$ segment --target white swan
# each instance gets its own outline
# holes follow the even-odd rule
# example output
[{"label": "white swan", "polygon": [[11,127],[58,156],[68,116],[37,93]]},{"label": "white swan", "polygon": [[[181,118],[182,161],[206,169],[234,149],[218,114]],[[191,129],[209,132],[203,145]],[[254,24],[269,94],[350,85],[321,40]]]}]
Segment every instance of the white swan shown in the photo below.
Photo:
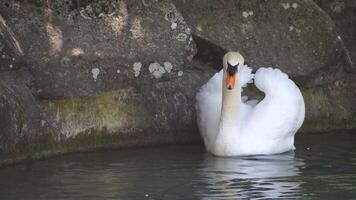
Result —
[{"label": "white swan", "polygon": [[[223,69],[217,73],[201,88],[196,97],[197,120],[199,128],[205,144],[207,151],[218,156],[235,156],[246,155],[273,154],[285,152],[294,149],[294,135],[301,126],[304,120],[305,112],[305,107],[303,98],[299,89],[287,75],[278,69],[266,68],[259,68],[255,75],[250,68],[244,64],[244,59],[239,52],[228,52],[223,59]],[[264,99],[257,104],[256,100],[245,101],[241,96],[242,87],[253,80],[258,89],[265,93]]]}]

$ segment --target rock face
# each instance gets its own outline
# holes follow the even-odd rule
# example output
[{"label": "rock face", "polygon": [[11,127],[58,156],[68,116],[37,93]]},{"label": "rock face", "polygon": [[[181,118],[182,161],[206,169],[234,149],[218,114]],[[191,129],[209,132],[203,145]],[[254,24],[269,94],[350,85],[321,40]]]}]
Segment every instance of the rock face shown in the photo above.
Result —
[{"label": "rock face", "polygon": [[353,4],[346,1],[337,6],[331,1],[293,0],[259,1],[223,1],[201,0],[190,1],[150,0],[94,0],[82,1],[74,0],[52,1],[38,0],[16,1],[5,0],[0,3],[0,122],[0,166],[20,160],[36,158],[66,152],[91,149],[176,142],[200,141],[195,121],[196,117],[194,106],[196,92],[220,67],[223,54],[228,50],[240,50],[251,67],[277,67],[288,73],[301,88],[306,104],[306,121],[300,132],[318,132],[356,129],[356,89],[354,29],[348,29],[354,22]]},{"label": "rock face", "polygon": [[346,48],[345,49],[347,52],[347,56],[348,62],[352,62],[353,69],[355,69],[356,51],[356,40],[355,36],[356,30],[356,2],[351,0],[331,1],[333,0],[325,0],[321,1],[316,1],[319,6],[328,14],[335,23],[337,31]]},{"label": "rock face", "polygon": [[307,113],[305,121],[301,130],[301,132],[325,132],[339,130],[351,130],[356,128],[356,78],[352,81],[338,81],[334,83],[321,86],[317,86],[312,88],[304,88],[302,92],[306,103],[306,109]]},{"label": "rock face", "polygon": [[[172,140],[189,140],[193,138],[197,138],[198,134],[194,123],[196,116],[194,111],[195,93],[203,82],[207,80],[208,76],[195,73],[189,73],[174,81],[158,84],[153,88],[150,86],[142,90],[138,90],[131,88],[107,92],[104,92],[94,97],[83,97],[65,100],[50,100],[42,101],[42,106],[45,107],[49,114],[46,118],[49,124],[55,124],[54,128],[58,128],[57,132],[62,139],[67,139],[89,131],[94,134],[107,134],[124,136],[125,137],[134,136],[138,137],[146,135],[153,136],[158,135],[164,140],[168,141]],[[185,135],[181,138],[179,135]]]},{"label": "rock face", "polygon": [[327,66],[339,59],[341,52],[340,46],[338,42],[334,23],[327,14],[320,9],[313,1],[287,1],[283,0],[269,1],[261,1],[257,0],[247,1],[238,1],[230,0],[217,2],[213,0],[207,0],[185,1],[178,0],[174,2],[192,29],[193,34],[218,46],[222,47],[226,50],[238,50],[242,52],[249,64],[254,67],[269,66],[279,67],[293,77],[307,75],[312,72]]},{"label": "rock face", "polygon": [[[140,86],[139,82],[147,81],[147,84],[154,84],[157,79],[162,77],[168,79],[178,77],[178,72],[183,70],[183,65],[191,60],[195,53],[195,48],[191,38],[190,30],[181,15],[170,1],[143,1],[139,0],[131,1],[86,1],[76,6],[73,1],[54,1],[50,4],[45,1],[34,1],[38,3],[22,3],[7,0],[0,3],[0,10],[7,28],[3,30],[5,37],[11,31],[23,52],[27,65],[34,77],[38,96],[42,98],[64,98],[93,95],[103,91],[126,88],[133,85]],[[153,63],[158,63],[155,67],[148,68]],[[11,57],[5,53],[4,56]],[[12,64],[15,69],[16,64]]]},{"label": "rock face", "polygon": [[[26,91],[5,92],[4,109],[3,118],[14,116],[12,121],[3,121],[5,127],[10,126],[4,137],[3,144],[10,144],[7,139],[10,135],[18,141],[25,141],[21,147],[36,146],[46,147],[61,144],[66,145],[72,141],[82,141],[76,148],[99,143],[104,146],[114,138],[120,145],[127,140],[135,144],[197,140],[199,136],[195,125],[195,114],[194,109],[195,93],[202,84],[207,81],[211,73],[202,73],[192,62],[196,49],[190,33],[190,29],[171,1],[108,1],[103,1],[66,1],[25,1],[5,1],[0,4],[1,24],[0,40],[3,45],[1,52],[4,58],[0,61],[2,74],[12,73],[16,74],[24,70],[30,73],[31,80],[25,83],[14,83]],[[22,120],[23,115],[30,113],[22,108],[35,109],[32,122]],[[31,133],[24,132],[16,124],[26,123]],[[22,101],[21,98],[33,99],[32,105],[28,105],[28,101]],[[3,152],[12,152],[8,145],[3,147]],[[28,140],[22,139],[18,133],[30,136]],[[89,138],[86,143],[77,138]],[[13,150],[22,150],[17,145]]]},{"label": "rock face", "polygon": [[0,152],[16,151],[30,144],[37,138],[46,133],[41,133],[40,129],[41,123],[40,109],[28,86],[30,83],[31,76],[28,72],[21,70],[22,71],[0,73],[0,110],[1,108],[0,117],[0,127],[1,131],[0,136]]}]

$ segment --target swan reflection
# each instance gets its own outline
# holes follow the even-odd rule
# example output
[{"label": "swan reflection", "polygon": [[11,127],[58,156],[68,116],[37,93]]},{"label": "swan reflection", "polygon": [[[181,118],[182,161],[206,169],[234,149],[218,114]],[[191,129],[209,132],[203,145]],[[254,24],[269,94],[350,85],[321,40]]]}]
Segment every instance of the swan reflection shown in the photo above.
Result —
[{"label": "swan reflection", "polygon": [[298,196],[299,188],[302,182],[295,177],[300,176],[300,172],[299,168],[303,166],[304,162],[295,158],[293,151],[286,154],[253,156],[234,158],[224,158],[214,157],[210,155],[206,155],[206,157],[202,164],[202,168],[198,172],[202,178],[199,182],[200,188],[197,195],[203,199],[225,199],[248,198],[260,199],[273,198],[285,198]]}]

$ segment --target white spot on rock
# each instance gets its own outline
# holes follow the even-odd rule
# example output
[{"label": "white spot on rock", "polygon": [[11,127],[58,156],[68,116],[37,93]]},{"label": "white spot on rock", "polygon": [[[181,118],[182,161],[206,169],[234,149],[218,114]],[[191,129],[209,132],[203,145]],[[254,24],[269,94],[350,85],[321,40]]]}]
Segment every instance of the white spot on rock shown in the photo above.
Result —
[{"label": "white spot on rock", "polygon": [[179,70],[181,71],[178,71],[178,76],[182,76],[183,75],[183,71]]},{"label": "white spot on rock", "polygon": [[153,64],[152,62],[149,66],[149,72],[157,79],[161,78],[165,72],[164,66],[163,68],[159,63],[155,62]]},{"label": "white spot on rock", "polygon": [[337,37],[338,40],[342,40],[341,36],[339,34]]},{"label": "white spot on rock", "polygon": [[164,68],[169,74],[172,70],[173,68],[173,65],[169,62],[164,62],[163,66],[164,64]]},{"label": "white spot on rock", "polygon": [[246,18],[253,15],[254,14],[253,11],[243,11],[242,14],[243,17]]},{"label": "white spot on rock", "polygon": [[330,5],[331,10],[336,13],[339,13],[343,12],[344,8],[345,10],[345,2],[341,1],[336,1]]},{"label": "white spot on rock", "polygon": [[46,123],[46,121],[45,120],[41,120],[41,126],[43,127]]},{"label": "white spot on rock", "polygon": [[98,76],[100,72],[100,69],[98,68],[94,68],[91,70],[92,76],[93,78],[96,83],[96,81]]},{"label": "white spot on rock", "polygon": [[186,41],[188,36],[184,33],[179,33],[176,37],[176,38],[178,41],[182,41],[182,42]]},{"label": "white spot on rock", "polygon": [[292,6],[292,8],[296,9],[298,6],[298,4],[297,3],[293,3]]},{"label": "white spot on rock", "polygon": [[244,11],[243,10],[242,15],[245,19],[246,18],[249,16],[248,12]]},{"label": "white spot on rock", "polygon": [[79,56],[84,54],[84,50],[81,48],[73,48],[72,50],[71,48],[70,54],[73,56]]},{"label": "white spot on rock", "polygon": [[189,43],[187,44],[190,44],[193,40],[192,36],[190,36],[189,39]]},{"label": "white spot on rock", "polygon": [[93,8],[89,5],[84,9],[80,10],[80,14],[83,18],[88,20],[93,19],[87,14],[92,14],[93,12]]},{"label": "white spot on rock", "polygon": [[281,6],[285,9],[289,9],[290,8],[290,4],[288,3],[281,3]]},{"label": "white spot on rock", "polygon": [[136,62],[133,64],[134,76],[137,77],[139,76],[142,65],[142,63],[140,62]]},{"label": "white spot on rock", "polygon": [[191,35],[191,29],[190,28],[186,28],[185,31],[185,33],[189,35],[190,33]]},{"label": "white spot on rock", "polygon": [[13,66],[11,63],[9,66],[10,69],[14,67]]},{"label": "white spot on rock", "polygon": [[293,31],[294,30],[294,26],[290,25],[292,26],[289,26],[289,31]]},{"label": "white spot on rock", "polygon": [[119,70],[118,68],[116,72],[118,73],[116,74],[118,74],[122,73],[121,72],[120,68]]},{"label": "white spot on rock", "polygon": [[171,29],[174,30],[177,28],[177,24],[178,23],[174,22],[172,23],[171,24]]},{"label": "white spot on rock", "polygon": [[103,55],[99,52],[95,51],[94,54],[95,56],[100,57]]}]

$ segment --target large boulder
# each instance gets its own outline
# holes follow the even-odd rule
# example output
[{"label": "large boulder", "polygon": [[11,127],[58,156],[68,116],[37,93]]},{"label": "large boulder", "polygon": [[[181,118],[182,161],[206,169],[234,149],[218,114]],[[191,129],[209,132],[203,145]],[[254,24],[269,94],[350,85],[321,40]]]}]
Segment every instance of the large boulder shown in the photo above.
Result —
[{"label": "large boulder", "polygon": [[[196,52],[189,29],[181,15],[169,0],[155,1],[128,0],[124,1],[109,0],[85,1],[19,1],[4,0],[0,4],[0,11],[3,21],[7,28],[1,28],[4,36],[11,35],[15,38],[25,57],[26,63],[34,77],[38,95],[42,98],[50,99],[57,98],[66,98],[82,96],[90,96],[105,91],[127,88],[133,85],[137,87],[147,84],[154,84],[161,78],[167,80],[177,77],[183,70],[184,63],[190,61]],[[5,58],[12,57],[4,54]],[[18,67],[13,63],[11,67]]]},{"label": "large boulder", "polygon": [[94,135],[100,138],[108,136],[115,136],[117,140],[123,143],[129,138],[134,138],[134,143],[140,144],[145,143],[167,142],[190,141],[199,139],[197,127],[195,122],[196,118],[194,106],[195,102],[195,95],[201,84],[209,78],[208,74],[196,70],[188,72],[174,81],[157,83],[154,87],[148,86],[138,89],[132,87],[120,90],[106,92],[90,97],[82,97],[69,99],[55,100],[45,100],[41,101],[41,106],[47,111],[46,120],[46,124],[54,124],[57,129],[57,138],[61,138],[65,140],[72,138],[77,138],[84,135]]},{"label": "large boulder", "polygon": [[27,71],[16,71],[1,73],[0,76],[0,128],[0,152],[7,152],[16,151],[32,145],[30,144],[47,133],[41,132],[41,120],[40,109],[29,87],[28,87],[31,83],[30,75]]},{"label": "large boulder", "polygon": [[5,20],[0,13],[0,72],[8,71],[13,70],[17,68],[21,68],[22,64],[21,63],[24,54],[14,34],[10,28],[8,26]]},{"label": "large boulder", "polygon": [[356,36],[355,38],[356,32],[356,1],[352,0],[325,0],[319,1],[321,0],[316,0],[316,2],[331,18],[335,22],[337,31],[339,35],[340,40],[344,43],[345,47],[345,51],[347,52],[347,56],[348,62],[350,62],[354,70],[356,70]]},{"label": "large boulder", "polygon": [[308,133],[315,132],[328,132],[337,131],[344,130],[342,131],[352,130],[356,129],[356,78],[353,78],[353,80],[343,81],[337,81],[333,83],[315,87],[311,88],[303,88],[302,91],[305,102],[306,108],[306,118],[304,123],[300,131]]},{"label": "large boulder", "polygon": [[0,85],[0,107],[1,111],[0,116],[1,123],[0,124],[1,131],[0,136],[0,153],[9,150],[7,149],[12,149],[16,148],[16,141],[18,141],[21,136],[21,132],[22,124],[21,125],[22,117],[21,108],[16,98],[4,87]]},{"label": "large boulder", "polygon": [[[342,53],[342,49],[338,41],[334,23],[326,13],[321,9],[311,0],[298,1],[288,0],[262,1],[258,0],[246,1],[239,1],[229,0],[225,1],[205,0],[197,0],[193,1],[181,0],[175,0],[175,4],[180,11],[191,28],[194,35],[200,38],[202,42],[207,41],[225,50],[239,50],[244,56],[246,61],[253,67],[261,67],[265,66],[278,67],[290,75],[294,77],[307,75],[317,70],[334,63],[339,59]],[[209,54],[204,58],[216,56],[220,62],[221,54],[215,54]],[[221,65],[218,61],[215,65]],[[199,43],[197,43],[199,50]]]}]

